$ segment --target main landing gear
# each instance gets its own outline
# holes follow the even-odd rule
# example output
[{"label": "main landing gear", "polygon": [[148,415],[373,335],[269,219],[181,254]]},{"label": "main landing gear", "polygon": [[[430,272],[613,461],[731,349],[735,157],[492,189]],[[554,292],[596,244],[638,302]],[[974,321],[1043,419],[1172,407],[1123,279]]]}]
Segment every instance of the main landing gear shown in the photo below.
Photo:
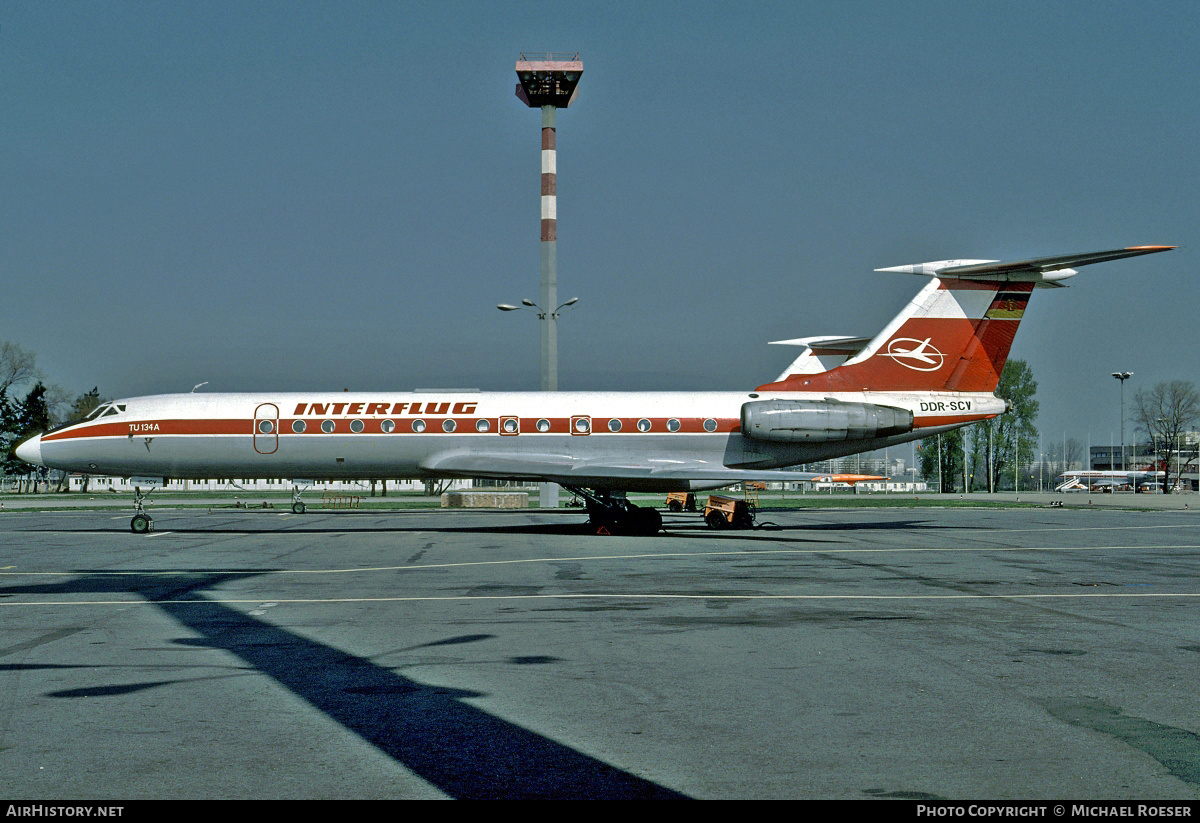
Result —
[{"label": "main landing gear", "polygon": [[142,534],[147,533],[153,529],[153,521],[149,514],[145,511],[143,505],[153,491],[155,487],[151,487],[149,491],[143,495],[141,491],[140,487],[135,486],[135,497],[134,501],[135,509],[135,513],[130,522],[130,528],[133,533]]},{"label": "main landing gear", "polygon": [[583,499],[589,516],[589,522],[598,534],[650,536],[658,533],[662,528],[662,516],[655,508],[637,506],[629,502],[623,492],[611,492],[571,487],[567,487],[569,491]]}]

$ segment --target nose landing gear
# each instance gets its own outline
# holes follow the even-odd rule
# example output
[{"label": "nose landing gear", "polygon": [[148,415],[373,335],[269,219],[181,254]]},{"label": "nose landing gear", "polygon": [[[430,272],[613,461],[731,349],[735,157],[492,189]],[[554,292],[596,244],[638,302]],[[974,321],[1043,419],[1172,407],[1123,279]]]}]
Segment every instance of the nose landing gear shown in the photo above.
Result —
[{"label": "nose landing gear", "polygon": [[292,495],[292,512],[295,514],[304,514],[306,510],[305,504],[300,499],[300,495],[302,491],[302,487],[298,484],[293,486]]},{"label": "nose landing gear", "polygon": [[155,487],[151,486],[148,492],[143,495],[140,487],[135,486],[135,496],[134,501],[135,509],[135,513],[130,522],[130,528],[133,533],[140,534],[144,534],[150,532],[153,528],[153,520],[145,510],[143,505],[153,491]]}]

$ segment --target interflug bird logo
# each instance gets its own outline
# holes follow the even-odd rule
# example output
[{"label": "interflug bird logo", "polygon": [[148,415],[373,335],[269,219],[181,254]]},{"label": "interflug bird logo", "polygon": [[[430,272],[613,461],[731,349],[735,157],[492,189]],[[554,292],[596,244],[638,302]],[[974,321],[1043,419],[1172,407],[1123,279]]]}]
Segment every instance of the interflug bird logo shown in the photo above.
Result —
[{"label": "interflug bird logo", "polygon": [[945,360],[945,355],[930,343],[931,338],[920,340],[912,338],[895,338],[888,343],[887,351],[882,354],[891,358],[897,363],[910,369],[923,372],[932,372],[941,368]]}]

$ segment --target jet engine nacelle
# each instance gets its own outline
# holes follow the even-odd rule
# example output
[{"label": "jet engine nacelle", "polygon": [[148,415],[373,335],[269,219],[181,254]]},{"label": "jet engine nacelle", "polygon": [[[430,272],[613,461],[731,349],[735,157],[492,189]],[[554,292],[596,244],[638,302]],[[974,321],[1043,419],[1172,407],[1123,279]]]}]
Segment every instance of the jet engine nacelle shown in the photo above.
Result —
[{"label": "jet engine nacelle", "polygon": [[846,402],[829,399],[821,401],[765,400],[744,403],[741,412],[741,428],[744,435],[754,439],[778,442],[829,442],[866,439],[902,434],[913,431],[914,415],[910,410],[871,404]]}]

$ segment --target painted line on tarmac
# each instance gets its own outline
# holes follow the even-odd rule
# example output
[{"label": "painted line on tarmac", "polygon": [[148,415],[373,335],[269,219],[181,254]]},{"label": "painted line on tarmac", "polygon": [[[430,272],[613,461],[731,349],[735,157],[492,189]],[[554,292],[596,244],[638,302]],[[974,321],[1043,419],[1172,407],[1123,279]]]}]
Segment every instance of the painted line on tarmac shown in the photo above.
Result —
[{"label": "painted line on tarmac", "polygon": [[[973,601],[995,600],[1006,601],[1112,599],[1138,600],[1159,599],[1200,599],[1200,592],[1162,592],[1158,593],[1100,593],[987,595],[983,594],[933,595],[869,595],[847,594],[805,595],[645,593],[641,594],[595,593],[584,594],[411,596],[301,599],[270,598],[272,604],[323,605],[374,603],[417,603],[422,602],[445,603],[575,600],[676,601],[788,601],[792,602],[819,601]],[[121,600],[79,600],[0,602],[0,607],[92,606],[173,605],[249,605],[260,606],[266,598],[260,596],[250,599],[180,599],[158,600],[137,599]]]},{"label": "painted line on tarmac", "polygon": [[[1200,529],[1200,523],[1082,527],[1048,527],[1017,529],[993,529],[997,535],[1051,532],[1083,532],[1092,531],[1115,532],[1160,529]],[[20,531],[34,531],[39,534],[48,535],[107,535],[124,534],[104,529],[23,529]],[[282,530],[255,532],[254,537],[290,537],[311,535],[311,531]],[[194,537],[237,536],[243,533],[238,531],[225,532],[217,530],[198,532],[179,532],[180,537]],[[372,530],[332,530],[322,533],[331,536],[349,536],[374,533]],[[946,531],[975,531],[977,527],[946,526]],[[404,535],[419,536],[432,532],[424,530],[411,531],[405,530]],[[291,513],[275,513],[278,518],[294,517]],[[108,518],[112,520],[126,520],[126,515]],[[305,522],[312,522],[311,517]]]},{"label": "painted line on tarmac", "polygon": [[[1000,529],[994,530],[1000,534],[1040,532],[1106,531],[1104,532],[1134,530],[1161,529],[1200,528],[1200,523],[1187,523],[1183,524],[1168,524],[1146,525],[1091,527],[1051,527],[1020,529]],[[978,527],[961,527],[965,529]]]},{"label": "painted line on tarmac", "polygon": [[1140,551],[1159,550],[1200,550],[1200,545],[1164,544],[1158,545],[1056,547],[915,547],[881,548],[765,549],[700,552],[685,552],[543,557],[537,558],[470,561],[449,563],[320,569],[214,569],[146,571],[81,570],[61,571],[0,571],[0,577],[39,576],[149,577],[243,575],[267,576],[290,575],[328,575],[465,568],[474,567],[590,561],[616,561],[646,559],[699,558],[738,556],[748,558],[776,555],[821,555],[935,553],[957,552],[972,553],[999,552],[1086,552],[1132,550]]}]

